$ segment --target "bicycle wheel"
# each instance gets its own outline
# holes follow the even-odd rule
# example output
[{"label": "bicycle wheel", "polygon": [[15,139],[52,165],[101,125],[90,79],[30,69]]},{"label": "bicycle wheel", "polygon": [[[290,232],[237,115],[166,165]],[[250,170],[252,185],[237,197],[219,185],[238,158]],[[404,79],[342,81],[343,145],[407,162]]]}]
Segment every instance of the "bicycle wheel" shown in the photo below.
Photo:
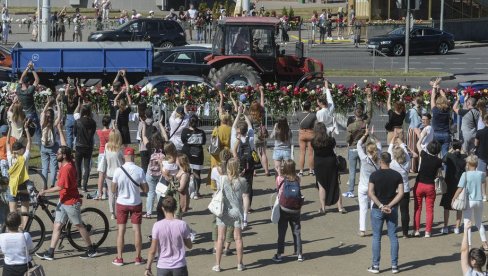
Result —
[{"label": "bicycle wheel", "polygon": [[[109,231],[109,223],[107,218],[103,212],[95,208],[90,207],[84,208],[81,212],[81,218],[85,227],[90,235],[91,243],[98,247],[104,242],[108,235]],[[67,226],[67,237],[70,244],[75,248],[81,251],[84,251],[88,249],[85,242],[81,236],[77,228],[70,222]]]},{"label": "bicycle wheel", "polygon": [[47,187],[47,182],[46,178],[42,175],[41,170],[40,170],[36,168],[30,167],[28,171],[29,176],[29,180],[30,180],[34,183],[34,187],[38,190],[45,189],[43,188]]},{"label": "bicycle wheel", "polygon": [[[29,220],[25,228],[25,231],[29,233],[31,237],[34,247],[30,252],[32,254],[36,252],[42,245],[45,239],[46,232],[45,231],[45,226],[41,219],[36,215],[35,215],[31,218],[29,218]],[[6,227],[4,224],[2,228],[2,233],[6,233]],[[21,213],[22,216],[31,216],[30,214],[26,213]]]}]

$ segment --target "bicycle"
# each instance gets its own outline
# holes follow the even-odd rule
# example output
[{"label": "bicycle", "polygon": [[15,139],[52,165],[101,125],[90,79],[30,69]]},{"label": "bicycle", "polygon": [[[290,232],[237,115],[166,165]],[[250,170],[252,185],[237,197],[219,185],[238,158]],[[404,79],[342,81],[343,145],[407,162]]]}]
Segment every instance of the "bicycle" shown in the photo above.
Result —
[{"label": "bicycle", "polygon": [[[20,215],[29,217],[23,231],[29,232],[32,238],[34,248],[29,252],[32,254],[40,248],[45,240],[46,234],[46,229],[44,224],[40,217],[36,215],[36,212],[40,206],[50,220],[50,221],[54,223],[55,217],[55,209],[49,209],[49,205],[55,207],[59,204],[50,201],[43,196],[39,196],[37,191],[35,190],[31,192],[31,210],[28,212],[22,212]],[[93,245],[97,248],[104,242],[108,235],[109,231],[109,223],[107,218],[103,212],[93,207],[88,207],[81,210],[81,216],[83,224],[89,234]],[[80,251],[85,251],[89,248],[86,245],[84,240],[79,233],[76,226],[74,226],[70,221],[62,226],[58,249],[62,249],[64,248],[63,244],[64,238],[67,238],[70,244],[76,249]],[[1,232],[5,232],[6,228],[4,225]]]}]

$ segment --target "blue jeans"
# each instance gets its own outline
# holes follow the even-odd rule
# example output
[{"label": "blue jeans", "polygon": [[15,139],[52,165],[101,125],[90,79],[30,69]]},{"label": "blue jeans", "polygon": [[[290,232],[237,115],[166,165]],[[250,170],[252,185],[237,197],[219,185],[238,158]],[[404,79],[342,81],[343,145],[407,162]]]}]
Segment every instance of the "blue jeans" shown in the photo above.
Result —
[{"label": "blue jeans", "polygon": [[349,173],[348,190],[348,192],[354,193],[355,180],[356,176],[356,170],[359,163],[360,166],[360,160],[359,158],[357,149],[349,149],[348,152]]},{"label": "blue jeans", "polygon": [[30,127],[29,130],[29,132],[35,143],[40,144],[41,136],[41,131],[40,133],[41,128],[39,118],[37,114],[38,113],[26,113],[26,118],[31,120],[35,125],[35,129]]},{"label": "blue jeans", "polygon": [[67,145],[68,147],[73,149],[74,135],[74,126],[75,122],[73,114],[70,114],[66,115],[66,121],[65,125],[66,137]]},{"label": "blue jeans", "polygon": [[146,176],[146,181],[148,185],[148,189],[146,203],[146,213],[148,214],[152,214],[155,197],[156,193],[155,192],[156,186],[160,178],[159,176],[152,176],[148,173]]},{"label": "blue jeans", "polygon": [[[59,144],[57,142],[51,147],[46,147],[43,145],[41,145],[41,158],[42,174],[46,180],[46,185],[49,185],[51,187],[55,185],[57,172],[58,170],[58,162],[56,156],[57,152],[59,148]],[[48,169],[50,173],[49,178],[48,177]],[[44,187],[45,190],[48,187]]]},{"label": "blue jeans", "polygon": [[380,263],[381,254],[381,239],[383,227],[383,224],[386,220],[388,236],[390,240],[390,251],[391,257],[392,267],[398,267],[398,260],[399,246],[398,239],[396,234],[396,230],[398,223],[398,207],[396,206],[391,208],[391,213],[389,214],[382,213],[380,209],[376,208],[371,208],[371,221],[373,238],[372,241],[372,251],[373,255],[372,264],[374,266],[379,267]]},{"label": "blue jeans", "polygon": [[441,145],[441,158],[442,158],[447,154],[451,140],[451,136],[449,132],[434,132],[434,139],[432,140],[439,142]]}]

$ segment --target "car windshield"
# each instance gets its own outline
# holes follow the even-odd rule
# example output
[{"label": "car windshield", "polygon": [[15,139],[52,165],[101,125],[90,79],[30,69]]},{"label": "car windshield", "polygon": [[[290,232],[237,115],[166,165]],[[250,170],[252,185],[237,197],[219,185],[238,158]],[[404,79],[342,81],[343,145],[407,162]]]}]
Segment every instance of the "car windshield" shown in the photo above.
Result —
[{"label": "car windshield", "polygon": [[127,26],[133,22],[134,21],[128,21],[124,23],[125,24],[120,25],[118,29],[121,30],[122,30],[127,27]]},{"label": "car windshield", "polygon": [[405,35],[405,28],[398,28],[396,29],[395,29],[388,33],[388,34],[393,35]]}]

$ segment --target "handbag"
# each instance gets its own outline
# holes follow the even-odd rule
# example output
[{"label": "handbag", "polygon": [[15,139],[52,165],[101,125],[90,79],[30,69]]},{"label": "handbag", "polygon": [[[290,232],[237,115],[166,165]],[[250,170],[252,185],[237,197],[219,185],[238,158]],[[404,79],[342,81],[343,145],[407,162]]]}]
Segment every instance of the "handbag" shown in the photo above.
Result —
[{"label": "handbag", "polygon": [[213,214],[218,217],[221,217],[223,214],[224,209],[223,192],[223,188],[219,188],[212,197],[212,199],[209,204],[208,207],[208,208],[211,212]]},{"label": "handbag", "polygon": [[262,167],[261,161],[259,155],[256,150],[252,150],[252,153],[251,154],[253,159],[254,165],[254,169],[261,169]]},{"label": "handbag", "polygon": [[189,184],[188,193],[189,191],[190,198],[192,198],[196,195],[197,185],[196,180],[192,174],[190,177]]},{"label": "handbag", "polygon": [[452,203],[451,206],[453,210],[463,211],[463,210],[467,209],[469,200],[468,198],[468,194],[466,191],[466,187],[467,181],[466,176],[467,172],[465,172],[464,175],[465,175],[465,179],[464,186],[462,191],[458,196]]},{"label": "handbag", "polygon": [[[45,273],[42,265],[36,264],[32,258],[31,257],[31,261],[30,261],[26,264],[28,268],[25,274],[23,275],[28,276],[46,276],[46,273]],[[26,256],[28,259],[30,255],[28,250],[27,248],[27,244],[25,240],[25,236],[24,235],[23,239],[26,251]]]},{"label": "handbag", "polygon": [[447,185],[443,176],[438,176],[435,180],[435,182],[436,192],[441,194],[445,194],[447,191]]},{"label": "handbag", "polygon": [[342,156],[341,155],[337,155],[336,157],[337,161],[337,167],[339,172],[347,172],[348,168],[347,167],[347,163],[346,159]]},{"label": "handbag", "polygon": [[280,217],[280,212],[279,197],[277,192],[276,195],[275,201],[271,209],[271,222],[275,224],[278,224]]},{"label": "handbag", "polygon": [[219,138],[218,135],[214,135],[216,136],[211,136],[210,141],[210,145],[208,146],[208,150],[210,154],[214,156],[218,156],[219,155],[222,148],[221,147],[221,143]]},{"label": "handbag", "polygon": [[162,176],[161,176],[157,184],[155,189],[156,193],[160,194],[163,198],[165,196],[168,189],[168,186],[162,182],[161,183]]}]

